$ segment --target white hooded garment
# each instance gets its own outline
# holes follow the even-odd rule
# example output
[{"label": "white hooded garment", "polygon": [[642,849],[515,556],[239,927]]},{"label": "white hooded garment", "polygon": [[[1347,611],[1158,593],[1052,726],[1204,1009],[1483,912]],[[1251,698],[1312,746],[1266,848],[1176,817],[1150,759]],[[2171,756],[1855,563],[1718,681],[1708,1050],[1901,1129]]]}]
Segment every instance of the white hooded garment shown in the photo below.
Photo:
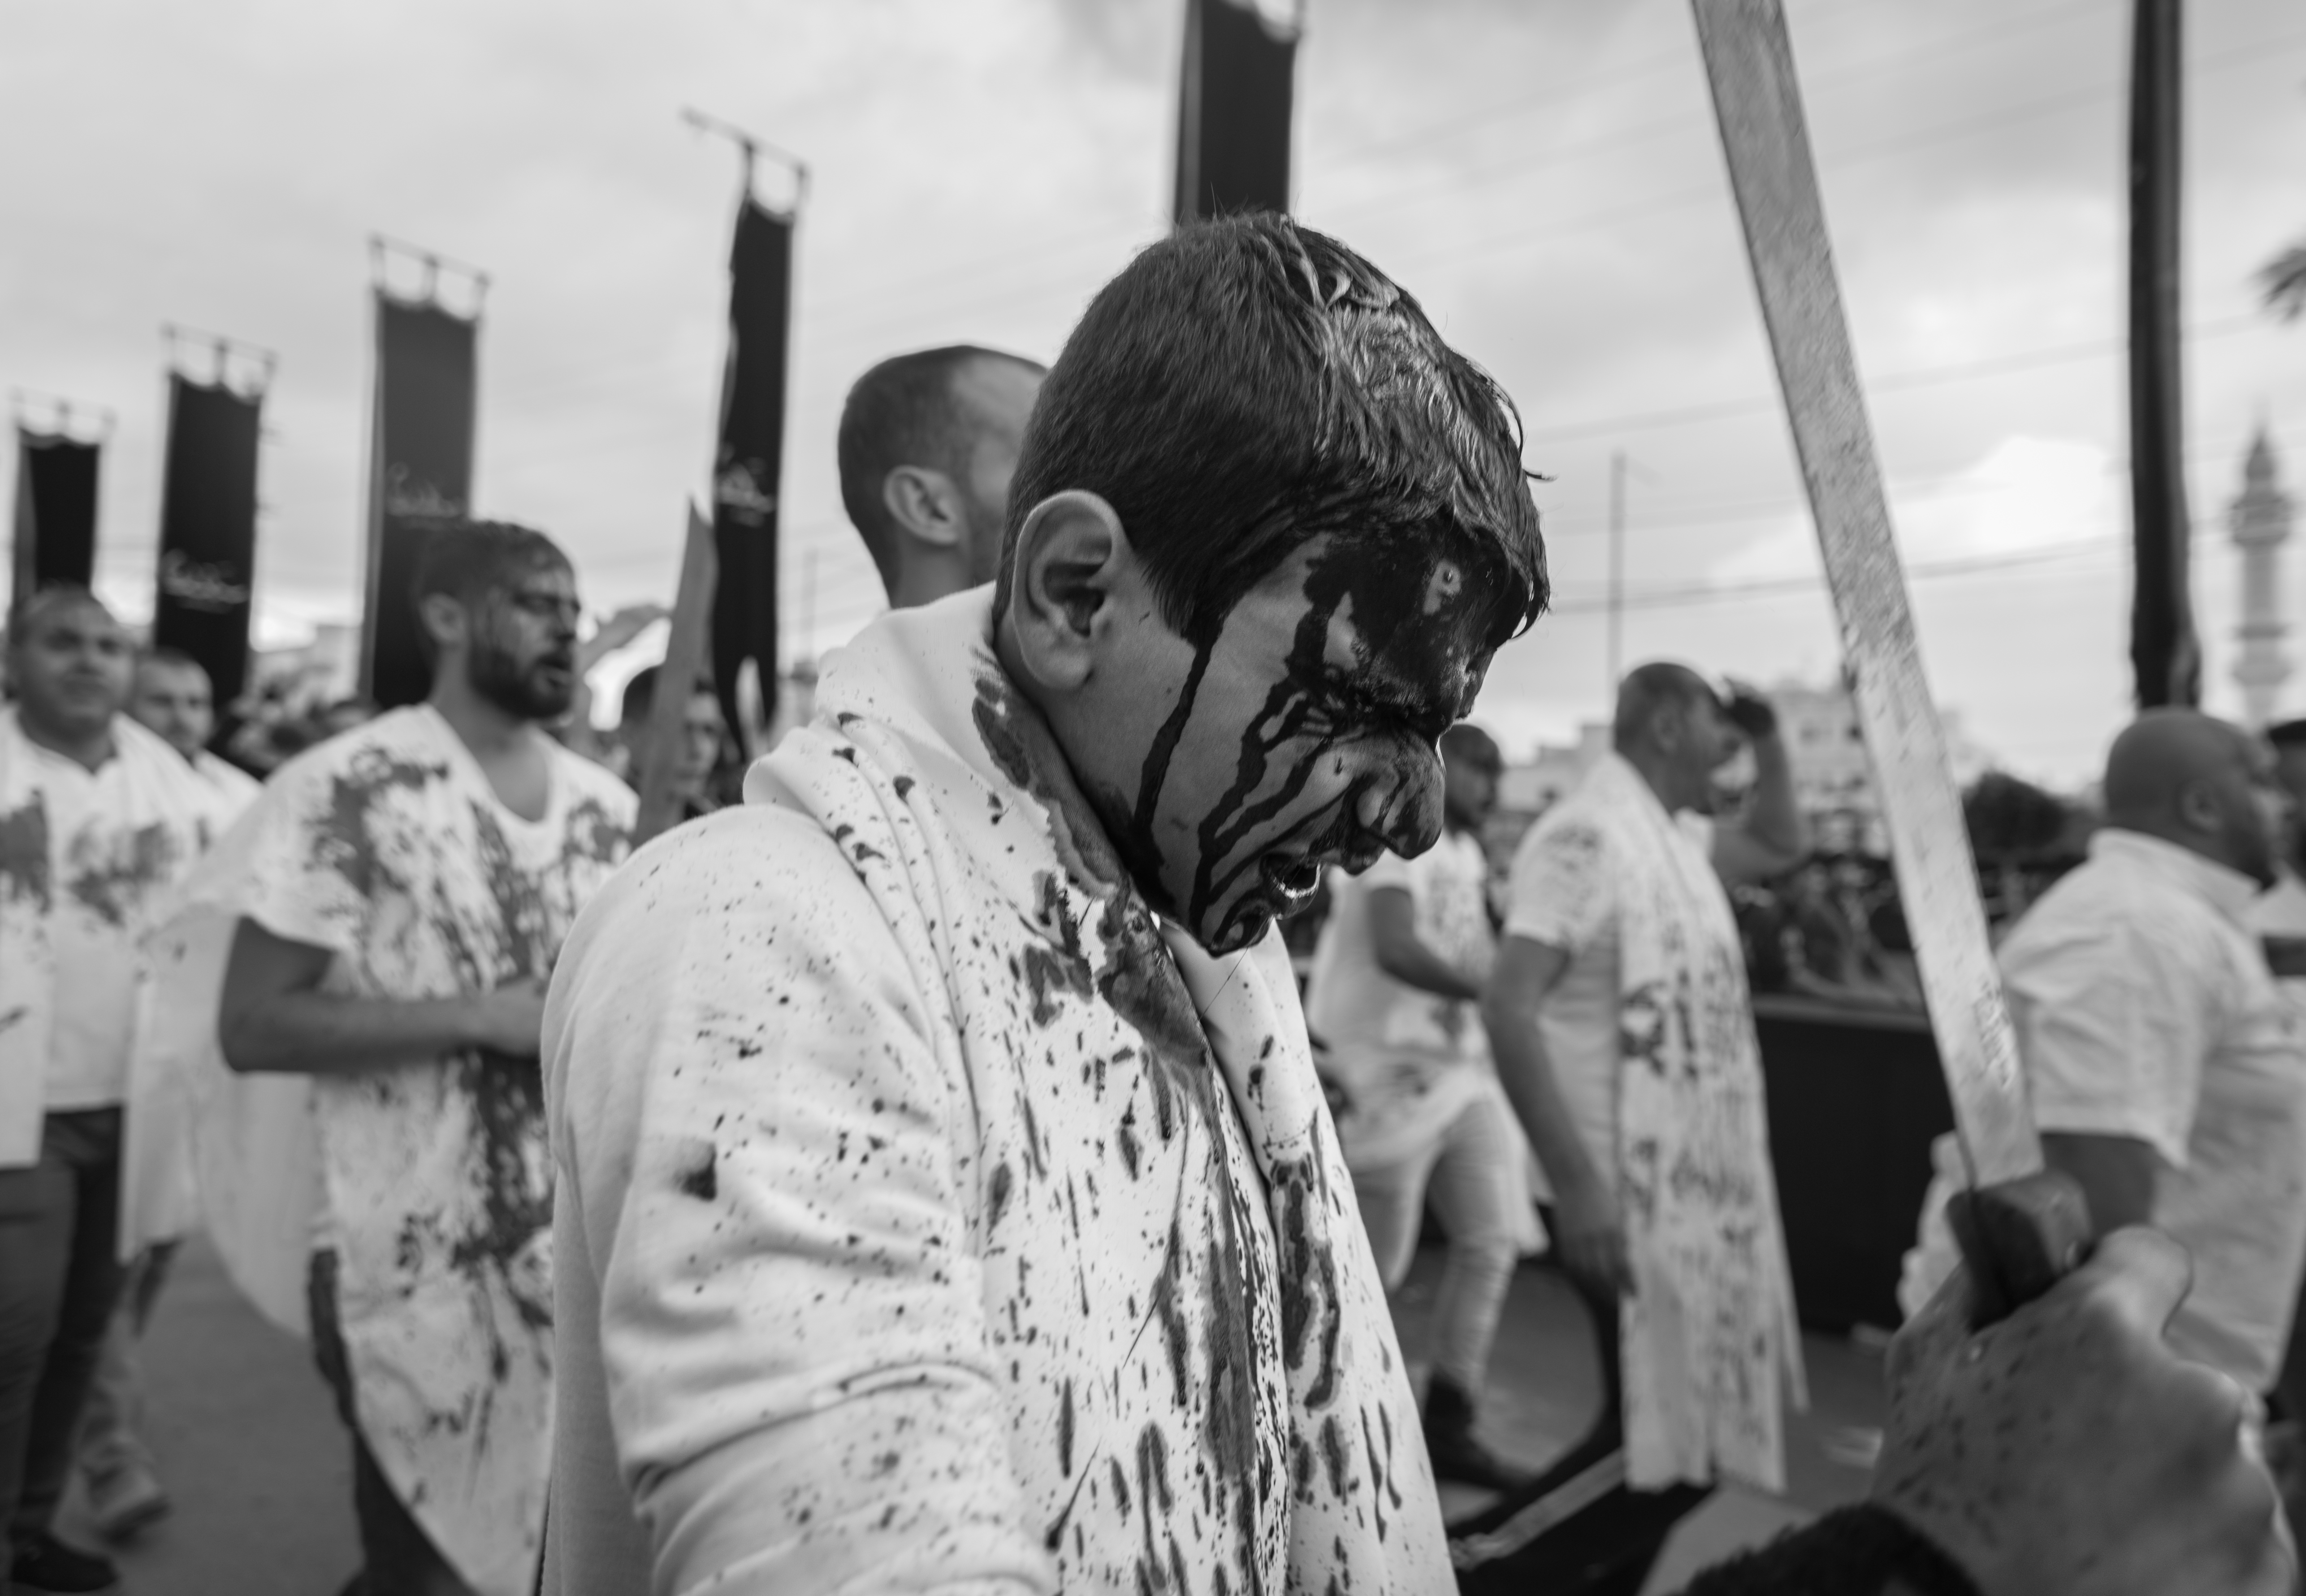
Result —
[{"label": "white hooded garment", "polygon": [[679,829],[636,856],[579,920],[553,986],[546,1022],[547,1100],[561,1184],[556,1223],[560,1375],[547,1592],[1286,1592],[1427,1596],[1454,1583],[1413,1398],[1313,1068],[1281,942],[1217,960],[1149,913],[1079,797],[1045,725],[1009,687],[990,649],[989,589],[884,619],[825,663],[815,721],[753,771],[747,806]]}]

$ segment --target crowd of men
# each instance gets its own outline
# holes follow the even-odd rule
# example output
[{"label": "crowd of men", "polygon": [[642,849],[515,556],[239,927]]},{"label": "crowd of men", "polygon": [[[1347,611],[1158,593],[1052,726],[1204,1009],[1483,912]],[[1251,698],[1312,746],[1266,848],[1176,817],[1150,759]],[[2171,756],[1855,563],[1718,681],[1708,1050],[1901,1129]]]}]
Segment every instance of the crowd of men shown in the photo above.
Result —
[{"label": "crowd of men", "polygon": [[[1336,241],[1270,216],[1181,230],[1100,292],[1053,368],[969,346],[896,357],[858,380],[840,429],[842,493],[893,608],[824,664],[814,718],[743,772],[709,683],[693,684],[675,781],[686,818],[631,864],[636,738],[662,681],[636,679],[605,747],[589,738],[576,573],[549,537],[511,523],[460,522],[431,538],[411,591],[432,675],[425,701],[361,718],[251,783],[218,760],[197,665],[147,653],[83,590],[30,594],[12,619],[0,734],[0,1504],[12,1553],[0,1596],[114,1590],[110,1561],[55,1534],[56,1507],[77,1467],[100,1530],[125,1538],[167,1508],[138,1428],[134,1352],[177,1238],[203,1224],[243,1293],[307,1343],[351,1438],[363,1592],[1439,1591],[1500,1574],[1525,1590],[1638,1591],[1671,1525],[1725,1479],[1779,1490],[1802,1369],[1732,886],[1783,873],[1806,849],[1769,704],[1666,663],[1622,684],[1610,755],[1524,840],[1499,902],[1480,844],[1501,756],[1466,717],[1497,648],[1542,616],[1549,581],[1510,403],[1385,275]],[[2052,1161],[2080,1181],[2103,1231],[2087,1263],[2002,1327],[1980,1330],[1933,1216],[1917,1250],[1875,1498],[1699,1577],[1698,1592],[2287,1592],[2296,1562],[2257,1442],[2306,1242],[2306,1070],[2248,917],[2276,871],[2271,756],[2218,721],[2162,714],[2116,744],[2099,847],[2009,942],[2010,980]],[[1534,1476],[1475,1431],[1512,1272],[1547,1234],[1590,1319],[1603,1372],[1594,1430]],[[1406,1364],[1389,1314],[1430,1199],[1448,1237],[1429,1370]],[[1304,998],[1277,928],[1329,871],[1335,896]],[[1608,1544],[1559,1557],[1524,1508],[1605,1498]],[[1712,814],[1714,772],[1742,747],[1757,774],[1738,814]],[[1501,1492],[1486,1515],[1445,1527],[1437,1478]]]}]

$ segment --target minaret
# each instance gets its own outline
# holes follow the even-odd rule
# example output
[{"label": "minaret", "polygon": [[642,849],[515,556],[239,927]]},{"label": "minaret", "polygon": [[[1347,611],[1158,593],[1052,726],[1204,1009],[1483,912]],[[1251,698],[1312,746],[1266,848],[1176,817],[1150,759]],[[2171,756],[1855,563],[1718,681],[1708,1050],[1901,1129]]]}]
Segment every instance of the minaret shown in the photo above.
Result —
[{"label": "minaret", "polygon": [[2245,721],[2252,730],[2265,726],[2274,716],[2277,692],[2292,670],[2281,647],[2287,628],[2281,617],[2277,550],[2290,534],[2293,503],[2277,486],[2276,459],[2262,422],[2246,458],[2243,491],[2229,508],[2229,525],[2234,542],[2242,550],[2241,650],[2233,674],[2243,691]]}]

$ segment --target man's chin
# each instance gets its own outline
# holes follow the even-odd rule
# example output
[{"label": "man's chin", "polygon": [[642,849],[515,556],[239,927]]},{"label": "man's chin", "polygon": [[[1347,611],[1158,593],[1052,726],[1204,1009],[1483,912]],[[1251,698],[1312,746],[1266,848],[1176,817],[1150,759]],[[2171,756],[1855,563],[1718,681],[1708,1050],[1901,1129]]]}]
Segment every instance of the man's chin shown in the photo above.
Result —
[{"label": "man's chin", "polygon": [[1202,917],[1193,926],[1194,939],[1207,952],[1217,956],[1231,955],[1252,947],[1265,939],[1278,917],[1273,907],[1265,901],[1261,894],[1251,894]]}]

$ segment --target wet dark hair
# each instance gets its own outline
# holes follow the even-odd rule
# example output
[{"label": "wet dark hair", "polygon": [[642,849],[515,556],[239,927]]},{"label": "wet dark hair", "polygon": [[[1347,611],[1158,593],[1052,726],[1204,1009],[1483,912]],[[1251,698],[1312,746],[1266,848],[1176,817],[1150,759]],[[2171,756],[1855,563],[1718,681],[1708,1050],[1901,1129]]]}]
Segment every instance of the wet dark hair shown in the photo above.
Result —
[{"label": "wet dark hair", "polygon": [[1377,542],[1454,541],[1494,595],[1490,640],[1501,643],[1541,614],[1550,594],[1538,516],[1521,463],[1518,420],[1507,397],[1483,371],[1445,344],[1412,297],[1343,243],[1277,216],[1260,213],[1191,226],[1149,247],[1094,298],[1046,380],[1028,430],[1012,491],[996,606],[1006,603],[1019,531],[1036,503],[1067,489],[1097,492],[1116,511],[1172,629],[1200,644],[1212,639],[1237,602],[1303,543],[1327,533]]},{"label": "wet dark hair", "polygon": [[[557,568],[574,570],[572,563],[557,543],[540,531],[512,522],[460,519],[444,523],[427,536],[410,587],[411,602],[419,606],[429,595],[444,594],[467,604],[535,569]],[[421,653],[428,667],[435,662],[436,646],[428,629],[420,623],[417,632]]]},{"label": "wet dark hair", "polygon": [[978,346],[955,345],[894,355],[870,368],[850,389],[838,427],[837,453],[841,497],[848,516],[859,533],[887,587],[895,584],[898,530],[883,496],[888,473],[907,465],[958,474],[967,467],[971,430],[957,399],[956,386],[962,374],[979,362],[1004,362],[1039,373],[1046,370],[1036,361]]}]

